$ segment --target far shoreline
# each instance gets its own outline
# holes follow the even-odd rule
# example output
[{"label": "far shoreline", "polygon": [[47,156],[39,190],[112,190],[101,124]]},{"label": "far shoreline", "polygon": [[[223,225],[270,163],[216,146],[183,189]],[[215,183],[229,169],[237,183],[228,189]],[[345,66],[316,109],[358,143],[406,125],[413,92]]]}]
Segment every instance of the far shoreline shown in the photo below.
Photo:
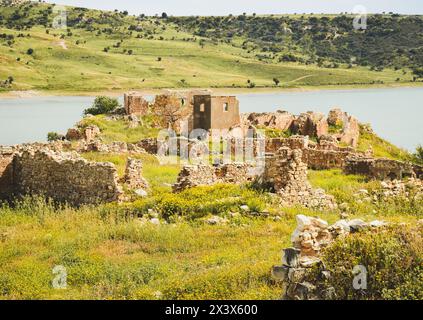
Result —
[{"label": "far shoreline", "polygon": [[49,97],[57,97],[62,96],[66,97],[77,96],[101,96],[118,97],[127,92],[136,91],[148,95],[154,95],[159,93],[164,90],[185,90],[208,89],[217,94],[253,94],[276,93],[293,93],[310,92],[346,90],[350,91],[359,90],[384,89],[417,88],[423,88],[423,82],[418,82],[414,83],[401,83],[364,85],[335,85],[313,86],[308,86],[291,88],[277,87],[236,88],[230,87],[221,87],[217,88],[213,87],[206,88],[186,87],[162,88],[133,88],[114,90],[86,91],[74,91],[38,90],[16,91],[10,91],[0,92],[0,99],[13,99],[26,98]]}]

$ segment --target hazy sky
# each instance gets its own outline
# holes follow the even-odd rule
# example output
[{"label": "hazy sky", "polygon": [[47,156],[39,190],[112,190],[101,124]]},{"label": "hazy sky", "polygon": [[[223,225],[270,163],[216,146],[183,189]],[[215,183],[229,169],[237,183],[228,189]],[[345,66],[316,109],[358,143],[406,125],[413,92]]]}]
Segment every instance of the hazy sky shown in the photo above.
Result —
[{"label": "hazy sky", "polygon": [[137,14],[144,13],[150,15],[159,14],[165,12],[171,15],[222,15],[248,13],[266,14],[275,13],[328,13],[351,12],[355,6],[359,5],[366,6],[368,13],[387,12],[392,12],[408,14],[423,14],[423,0],[214,0],[210,1],[196,0],[84,0],[50,0],[46,2],[92,8],[115,10],[113,9],[126,10],[133,14]]}]

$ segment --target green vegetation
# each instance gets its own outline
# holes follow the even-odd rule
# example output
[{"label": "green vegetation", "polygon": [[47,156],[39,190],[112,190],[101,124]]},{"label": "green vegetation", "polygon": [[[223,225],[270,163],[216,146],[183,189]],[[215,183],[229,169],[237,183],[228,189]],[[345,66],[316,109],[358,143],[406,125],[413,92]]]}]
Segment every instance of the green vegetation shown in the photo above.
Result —
[{"label": "green vegetation", "polygon": [[130,143],[135,143],[139,142],[142,138],[156,137],[159,130],[156,128],[152,128],[151,123],[152,119],[148,119],[150,118],[144,116],[142,125],[135,128],[128,127],[128,122],[121,120],[115,120],[111,121],[107,119],[107,116],[103,115],[98,116],[85,118],[80,122],[82,126],[96,125],[101,129],[102,133],[102,139],[106,142],[122,141]]},{"label": "green vegetation", "polygon": [[56,140],[61,140],[63,137],[64,136],[56,132],[49,132],[47,135],[47,139],[49,142],[58,141]]},{"label": "green vegetation", "polygon": [[[335,288],[339,299],[355,299],[378,300],[382,299],[395,300],[423,300],[423,226],[412,227],[398,226],[390,227],[387,231],[378,233],[370,232],[364,234],[360,233],[338,241],[324,252],[323,258],[326,268],[332,273],[328,283]],[[351,285],[354,275],[349,271],[358,265],[366,266],[368,274],[368,290],[354,290]]]},{"label": "green vegetation", "polygon": [[[0,297],[12,299],[264,299],[279,299],[282,293],[282,287],[270,279],[270,268],[280,260],[280,250],[290,245],[290,236],[296,226],[295,215],[300,214],[318,216],[332,223],[339,219],[339,212],[317,212],[302,208],[283,208],[266,195],[247,186],[226,186],[222,185],[194,188],[179,194],[172,194],[169,187],[162,184],[175,181],[179,169],[170,166],[158,167],[151,156],[144,156],[144,174],[153,187],[149,197],[134,202],[121,205],[114,204],[76,209],[55,206],[40,199],[25,199],[14,207],[2,206],[0,212]],[[361,177],[341,175],[337,172],[310,172],[312,184],[334,192],[338,190],[337,198],[345,199],[352,208],[355,202],[350,194],[363,187],[371,188]],[[415,224],[421,215],[402,214],[410,204],[403,202],[404,211],[394,215],[381,210],[374,214],[371,207],[358,207],[357,211],[351,212],[351,217],[357,217]],[[52,270],[55,265],[66,266],[68,289],[56,290],[51,287],[53,277]],[[86,154],[87,159],[102,161],[112,161],[122,168],[125,156],[93,154]],[[230,212],[239,212],[239,204],[248,204],[252,209],[262,212],[269,211],[269,216],[254,216],[247,213],[231,216]],[[203,221],[212,214],[228,219],[227,224],[209,225]],[[381,238],[376,247],[379,252],[399,240]],[[150,216],[152,210],[160,215],[161,225],[154,225],[142,219]],[[357,257],[373,256],[372,248],[362,246]],[[389,273],[384,264],[377,265],[368,259],[380,274]],[[399,262],[410,247],[390,247],[402,248],[399,255],[394,255]],[[397,296],[391,291],[383,297],[407,297],[409,294],[402,296],[403,289],[399,289]],[[396,277],[397,283],[407,287],[409,282]],[[414,266],[416,260],[403,260],[407,265]],[[389,284],[380,281],[379,287],[392,288]],[[411,239],[410,248],[416,242]],[[400,277],[406,277],[406,273],[400,273]]]},{"label": "green vegetation", "polygon": [[[239,88],[254,88],[269,87],[288,88],[343,85],[350,86],[371,85],[410,84],[414,77],[409,68],[420,55],[419,45],[420,35],[410,36],[414,29],[419,29],[420,17],[383,17],[383,20],[401,21],[400,26],[385,35],[373,32],[359,33],[359,37],[369,37],[369,43],[384,41],[384,46],[376,45],[378,51],[386,47],[387,39],[394,39],[386,54],[394,54],[394,59],[376,52],[371,56],[384,61],[395,61],[395,66],[388,65],[381,71],[371,70],[363,63],[351,67],[350,58],[358,56],[357,49],[370,50],[375,46],[357,45],[350,31],[344,32],[350,18],[298,17],[246,17],[244,22],[235,17],[201,18],[185,18],[133,16],[118,12],[109,12],[68,7],[67,29],[52,29],[54,14],[52,5],[41,3],[29,3],[18,7],[0,7],[0,79],[14,78],[13,83],[0,87],[2,91],[23,90],[57,91],[62,93],[120,91],[135,88],[184,88],[188,87]],[[321,40],[305,37],[304,32],[324,34],[321,24],[328,28],[340,29],[343,33],[335,40]],[[227,28],[234,36],[215,34],[217,29],[207,27],[213,24]],[[309,47],[310,43],[331,47],[328,54]],[[403,32],[407,33],[407,43],[396,44],[396,38],[402,39]],[[400,63],[402,55],[394,52],[401,49],[405,51],[405,63]],[[284,34],[284,20],[294,33]],[[273,52],[272,47],[284,46],[282,52]],[[336,48],[342,48],[342,57],[337,57]],[[288,52],[297,58],[301,53],[302,59],[288,58]],[[298,31],[307,26],[313,27],[308,31]],[[307,43],[302,43],[299,38],[310,39]],[[328,46],[327,41],[335,41]],[[352,45],[344,45],[345,40]],[[334,57],[330,51],[335,50]]]},{"label": "green vegetation", "polygon": [[93,103],[92,107],[88,108],[84,110],[84,114],[98,115],[103,114],[108,114],[117,109],[120,105],[117,99],[103,96],[100,96],[96,97]]},{"label": "green vegetation", "polygon": [[377,181],[368,181],[365,177],[353,175],[344,175],[341,170],[326,170],[324,171],[310,171],[309,176],[310,182],[314,187],[323,189],[328,193],[334,196],[338,203],[343,203],[347,205],[348,212],[363,217],[369,214],[382,214],[386,216],[397,217],[411,216],[422,217],[423,213],[421,209],[423,206],[423,199],[417,196],[415,191],[409,190],[409,197],[393,197],[389,199],[380,199],[377,197],[376,201],[371,200],[372,201],[362,201],[363,195],[357,195],[359,191],[364,189],[371,193],[380,189],[380,183]]},{"label": "green vegetation", "polygon": [[[282,287],[270,279],[269,269],[280,260],[280,249],[290,245],[290,235],[295,227],[295,215],[300,214],[320,217],[332,223],[339,219],[339,212],[319,212],[301,208],[285,208],[280,206],[276,198],[247,186],[219,185],[193,188],[176,195],[171,192],[170,185],[175,182],[180,169],[177,165],[160,166],[152,155],[138,155],[144,164],[144,175],[152,187],[148,197],[129,203],[80,208],[58,207],[41,199],[25,199],[14,207],[4,206],[0,208],[0,297],[16,299],[264,299],[279,299],[282,293]],[[349,206],[351,218],[358,217],[371,221],[376,218],[391,222],[415,224],[422,216],[422,202],[414,203],[406,199],[397,199],[397,206],[381,203],[358,204],[353,194],[363,188],[372,191],[380,187],[377,182],[368,182],[361,176],[344,176],[339,170],[310,172],[310,179],[314,187],[321,187]],[[397,278],[398,290],[397,295],[385,281],[385,274],[389,273],[384,264],[376,265],[371,247],[361,246],[359,253],[347,251],[349,255],[365,258],[367,253],[369,263],[383,276],[376,286],[390,289],[382,297],[409,297],[414,292],[404,272]],[[127,155],[116,155],[86,152],[85,158],[96,161],[109,161],[117,165],[119,175],[123,175]],[[51,288],[52,270],[55,265],[65,265],[68,274],[66,291]],[[401,240],[396,238],[390,241],[382,235],[376,247],[379,252]],[[203,222],[213,214],[227,219],[227,223],[214,226]],[[253,212],[268,212],[257,216],[242,212],[239,206],[247,204]],[[154,211],[162,221],[161,225],[154,225],[147,221]],[[401,249],[398,260],[410,251],[407,245]],[[361,241],[353,237],[351,243]],[[411,239],[410,248],[417,240]],[[407,265],[414,267],[416,260]],[[414,277],[418,269],[409,274]]]},{"label": "green vegetation", "polygon": [[321,15],[249,16],[245,15],[222,17],[173,17],[168,20],[177,24],[181,29],[192,33],[196,36],[206,37],[215,42],[231,43],[241,47],[249,52],[254,53],[259,60],[267,61],[296,62],[307,65],[315,64],[329,68],[339,68],[341,64],[346,64],[351,69],[353,65],[370,66],[372,70],[381,71],[385,68],[413,68],[417,77],[421,75],[420,71],[423,58],[422,44],[423,38],[420,31],[423,25],[423,19],[419,16],[401,16],[393,13],[385,15],[369,15],[367,21],[368,27],[366,31],[353,29],[353,15]]},{"label": "green vegetation", "polygon": [[383,157],[396,160],[407,161],[413,161],[413,158],[409,152],[398,147],[383,139],[376,135],[373,131],[368,129],[368,125],[360,125],[360,137],[358,147],[358,151],[366,151],[372,149],[375,157]]},{"label": "green vegetation", "polygon": [[423,165],[423,148],[420,144],[416,149],[416,151],[413,155],[414,161],[419,164],[422,165]]}]

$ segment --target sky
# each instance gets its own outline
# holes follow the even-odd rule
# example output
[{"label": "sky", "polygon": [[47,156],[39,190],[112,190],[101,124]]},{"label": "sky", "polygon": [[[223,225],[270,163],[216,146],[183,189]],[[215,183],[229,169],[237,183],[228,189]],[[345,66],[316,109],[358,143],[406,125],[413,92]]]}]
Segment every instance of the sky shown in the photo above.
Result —
[{"label": "sky", "polygon": [[143,13],[148,15],[161,14],[163,11],[170,15],[180,16],[197,15],[217,15],[240,14],[245,13],[250,14],[254,13],[261,14],[309,13],[329,13],[352,12],[354,7],[359,5],[365,7],[368,13],[392,12],[406,14],[423,14],[423,0],[215,0],[211,1],[197,0],[84,0],[49,0],[45,2],[75,6],[91,8],[111,10],[117,9],[121,11],[126,10],[132,14],[139,14]]}]

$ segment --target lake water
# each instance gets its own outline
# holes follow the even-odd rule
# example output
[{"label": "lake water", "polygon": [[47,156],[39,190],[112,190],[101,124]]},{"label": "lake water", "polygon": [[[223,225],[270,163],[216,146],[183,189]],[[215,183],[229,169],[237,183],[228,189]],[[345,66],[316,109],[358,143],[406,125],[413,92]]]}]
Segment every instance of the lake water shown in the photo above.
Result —
[{"label": "lake water", "polygon": [[[251,94],[239,94],[241,112],[267,112],[281,109],[296,114],[309,110],[327,112],[334,107],[339,107],[357,117],[360,122],[369,123],[378,134],[397,145],[413,151],[418,144],[423,144],[423,88],[390,88],[388,89],[336,90],[304,92],[263,93]],[[37,97],[35,98],[0,99],[0,145],[10,145],[27,142],[45,141],[48,132],[54,131],[63,133],[81,119],[83,110],[92,104],[94,97]]]}]

